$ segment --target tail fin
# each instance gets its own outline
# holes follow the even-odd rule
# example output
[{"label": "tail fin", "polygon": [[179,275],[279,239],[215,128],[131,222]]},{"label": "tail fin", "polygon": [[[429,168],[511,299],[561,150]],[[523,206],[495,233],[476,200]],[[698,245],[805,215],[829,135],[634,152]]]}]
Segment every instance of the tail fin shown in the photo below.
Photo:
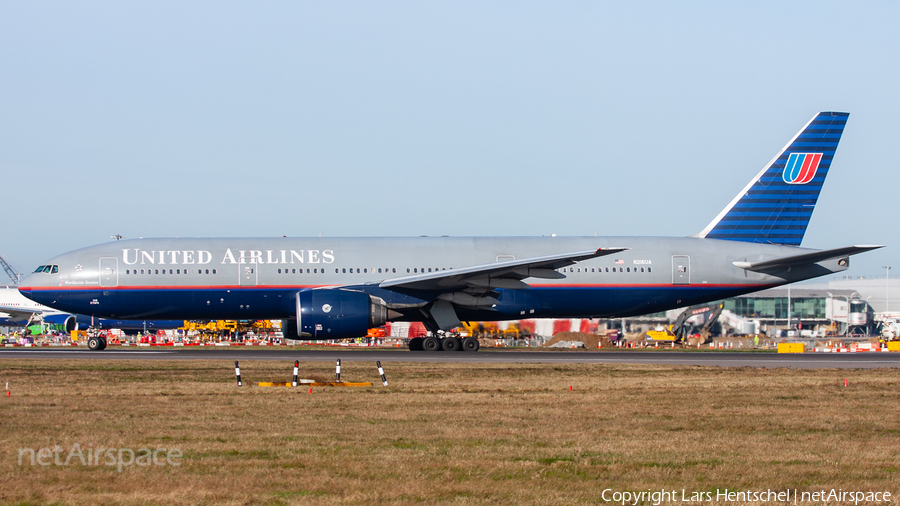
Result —
[{"label": "tail fin", "polygon": [[708,238],[760,243],[767,243],[797,246],[801,243],[845,126],[849,114],[838,112],[820,112],[801,130],[698,236]]}]

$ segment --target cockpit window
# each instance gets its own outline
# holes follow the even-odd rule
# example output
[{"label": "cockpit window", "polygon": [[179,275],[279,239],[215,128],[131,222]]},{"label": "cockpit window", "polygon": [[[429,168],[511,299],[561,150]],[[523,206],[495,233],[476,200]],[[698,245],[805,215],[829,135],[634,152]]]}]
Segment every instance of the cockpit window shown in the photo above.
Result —
[{"label": "cockpit window", "polygon": [[46,273],[50,273],[51,269],[51,266],[49,265],[46,266],[45,265],[42,272]]},{"label": "cockpit window", "polygon": [[53,265],[51,270],[51,274],[55,274],[58,273],[58,267],[57,265]]},{"label": "cockpit window", "polygon": [[42,266],[37,267],[34,272],[35,273],[37,273],[42,272],[45,266],[42,265]]}]

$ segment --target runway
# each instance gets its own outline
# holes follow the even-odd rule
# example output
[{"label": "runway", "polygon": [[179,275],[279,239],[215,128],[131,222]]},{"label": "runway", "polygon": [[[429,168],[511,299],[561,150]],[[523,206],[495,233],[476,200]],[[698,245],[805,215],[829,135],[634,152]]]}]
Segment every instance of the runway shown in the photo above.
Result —
[{"label": "runway", "polygon": [[363,349],[297,349],[283,348],[245,349],[233,347],[224,349],[113,349],[97,352],[80,349],[30,349],[26,348],[0,349],[0,359],[67,359],[90,360],[216,360],[231,361],[238,360],[333,361],[337,359],[348,361],[414,362],[495,363],[545,363],[549,364],[584,363],[609,364],[652,364],[677,366],[821,368],[855,369],[900,368],[900,353],[867,352],[863,353],[829,353],[781,354],[765,352],[613,351],[541,351],[483,350],[476,353],[412,352],[405,350]]}]

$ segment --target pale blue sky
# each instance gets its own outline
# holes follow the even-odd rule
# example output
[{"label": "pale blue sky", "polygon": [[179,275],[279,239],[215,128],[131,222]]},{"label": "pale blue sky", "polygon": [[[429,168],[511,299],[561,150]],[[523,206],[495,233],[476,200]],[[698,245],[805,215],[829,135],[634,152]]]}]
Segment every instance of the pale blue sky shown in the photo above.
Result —
[{"label": "pale blue sky", "polygon": [[898,260],[896,140],[900,138],[898,68],[900,3],[888,2],[153,2],[5,2],[0,5],[0,163],[6,208],[0,254],[22,273],[62,252],[124,236],[244,236],[589,235],[690,235],[700,230],[818,110],[850,111],[850,120],[803,245],[822,248],[864,243],[886,244],[889,248],[855,257],[850,275],[884,276],[883,264],[900,267]]}]

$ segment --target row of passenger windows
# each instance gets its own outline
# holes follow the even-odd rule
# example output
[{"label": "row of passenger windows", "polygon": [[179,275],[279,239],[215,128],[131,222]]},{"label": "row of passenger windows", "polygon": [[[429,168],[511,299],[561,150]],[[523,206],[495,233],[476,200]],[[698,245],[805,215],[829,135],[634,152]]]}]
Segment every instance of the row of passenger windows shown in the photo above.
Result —
[{"label": "row of passenger windows", "polygon": [[[284,273],[285,274],[304,274],[304,268],[296,269],[290,269],[284,268],[286,269],[279,269],[276,271],[280,274]],[[310,273],[317,274],[319,273],[324,274],[326,269],[321,269],[315,268],[311,269],[307,268],[305,271],[308,275]]]},{"label": "row of passenger windows", "polygon": [[[585,266],[582,271],[586,273],[592,272],[632,272],[631,267],[621,268],[612,267],[612,271],[609,267],[603,268],[590,268],[590,272]],[[447,268],[415,268],[407,268],[407,273],[420,273],[446,271]],[[277,269],[278,274],[303,274],[305,269],[286,269]],[[58,271],[57,266],[45,266],[41,266],[34,272],[48,272],[55,273]],[[167,274],[167,269],[146,269],[146,274]],[[189,274],[189,269],[168,269],[168,274]],[[325,274],[325,269],[311,268],[305,270],[307,274]],[[198,269],[196,274],[217,274],[217,269]],[[580,273],[582,268],[571,267],[560,269],[561,272]],[[378,268],[376,273],[397,273],[396,268]],[[367,273],[370,269],[374,274],[377,269],[359,268],[355,268],[355,273]],[[125,274],[145,274],[145,269],[133,270],[128,269]],[[348,268],[336,268],[334,273],[348,273]],[[354,268],[349,268],[349,273],[354,273]],[[639,268],[634,267],[633,272],[637,273]],[[641,267],[639,272],[645,272],[645,268]],[[647,267],[646,272],[652,272],[651,268]]]},{"label": "row of passenger windows", "polygon": [[[621,268],[623,267],[612,267],[612,271],[610,271],[610,267],[606,267],[604,271],[604,268],[596,268],[596,272],[602,273],[602,272],[638,272],[638,267],[630,268],[632,267]],[[575,272],[582,273],[582,268],[577,268],[571,267],[567,269],[565,268],[561,269],[561,272]],[[591,273],[595,272],[595,268],[590,268],[590,272],[586,266],[583,270],[586,273],[591,272]],[[645,272],[645,267],[641,267],[639,272]],[[647,267],[646,272],[652,272],[651,267]]]},{"label": "row of passenger windows", "polygon": [[[146,274],[188,274],[190,270],[186,269],[168,269],[168,273],[166,269],[146,269]],[[133,270],[127,269],[125,274],[145,274],[145,269],[140,269],[140,272],[136,269]],[[214,269],[205,269],[205,274],[216,274],[218,270]],[[198,269],[196,274],[204,274],[204,269]]]},{"label": "row of passenger windows", "polygon": [[[335,268],[335,274],[348,273],[361,273],[366,274],[370,271],[372,273],[385,274],[398,272],[396,268]],[[280,274],[303,274],[305,269],[299,268],[301,269],[279,269],[276,271]],[[407,268],[407,273],[426,273],[426,268]],[[309,274],[325,273],[325,269],[319,269],[315,268],[311,269],[307,268],[305,272]],[[447,270],[447,268],[427,268],[427,272],[436,272],[442,270]]]}]

